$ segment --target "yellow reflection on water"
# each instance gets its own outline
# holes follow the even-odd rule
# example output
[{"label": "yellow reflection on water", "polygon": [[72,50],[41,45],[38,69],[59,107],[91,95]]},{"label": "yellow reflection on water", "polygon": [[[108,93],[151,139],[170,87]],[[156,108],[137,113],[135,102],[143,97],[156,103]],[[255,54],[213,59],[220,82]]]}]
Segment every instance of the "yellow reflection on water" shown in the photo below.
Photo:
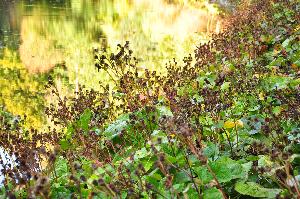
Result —
[{"label": "yellow reflection on water", "polygon": [[[37,81],[29,81],[34,75],[57,70],[57,66],[63,63],[66,67],[66,71],[59,73],[68,77],[67,82],[63,82],[61,77],[56,78],[59,83],[62,91],[64,86],[73,84],[73,88],[80,84],[95,88],[98,81],[108,81],[108,75],[104,73],[95,73],[92,49],[96,47],[108,47],[111,51],[115,50],[118,43],[130,42],[136,57],[140,59],[140,67],[164,72],[164,63],[174,57],[179,60],[193,51],[198,43],[208,41],[210,33],[220,30],[220,22],[218,16],[218,11],[214,6],[203,1],[183,0],[114,0],[65,0],[66,3],[56,5],[42,1],[31,5],[21,0],[18,4],[15,15],[18,19],[20,27],[20,38],[21,42],[18,51],[21,63],[17,64],[18,69],[22,64],[29,71],[24,74],[28,79],[28,84],[33,84]],[[4,104],[12,112],[21,114],[25,111],[17,111],[13,104],[18,102],[6,100]],[[5,89],[0,91],[3,96]],[[36,89],[41,89],[37,86],[32,86]],[[20,98],[26,98],[25,94]],[[0,64],[3,64],[4,57]],[[19,81],[18,86],[22,85]]]},{"label": "yellow reflection on water", "polygon": [[[132,47],[142,60],[141,64],[150,69],[160,70],[163,66],[163,62],[174,57],[181,58],[194,50],[195,45],[208,39],[207,33],[214,31],[217,23],[217,10],[212,5],[205,3],[189,3],[182,1],[176,4],[171,4],[161,0],[134,0],[128,1],[124,0],[114,1],[88,1],[72,0],[69,9],[45,10],[43,6],[37,6],[33,7],[29,15],[23,17],[21,24],[21,37],[20,56],[22,61],[31,72],[46,72],[53,68],[57,63],[66,62],[70,73],[76,72],[78,76],[90,75],[92,65],[91,48],[96,45],[99,45],[100,41],[113,49],[119,43],[124,43],[127,39],[132,43]],[[75,66],[79,66],[79,71],[74,71]],[[84,83],[88,78],[81,77]]]}]

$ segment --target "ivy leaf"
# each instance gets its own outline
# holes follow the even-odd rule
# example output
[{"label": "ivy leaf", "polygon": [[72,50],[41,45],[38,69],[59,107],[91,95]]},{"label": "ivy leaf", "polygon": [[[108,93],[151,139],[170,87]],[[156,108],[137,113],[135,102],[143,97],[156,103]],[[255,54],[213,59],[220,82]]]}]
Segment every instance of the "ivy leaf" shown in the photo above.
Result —
[{"label": "ivy leaf", "polygon": [[276,198],[276,195],[280,193],[281,191],[281,189],[271,189],[265,188],[258,184],[253,182],[245,182],[247,183],[241,182],[237,182],[235,185],[235,190],[241,194],[246,195],[253,197],[262,198]]},{"label": "ivy leaf", "polygon": [[223,199],[223,195],[222,194],[217,188],[213,187],[213,188],[208,189],[204,191],[203,195],[203,199]]}]

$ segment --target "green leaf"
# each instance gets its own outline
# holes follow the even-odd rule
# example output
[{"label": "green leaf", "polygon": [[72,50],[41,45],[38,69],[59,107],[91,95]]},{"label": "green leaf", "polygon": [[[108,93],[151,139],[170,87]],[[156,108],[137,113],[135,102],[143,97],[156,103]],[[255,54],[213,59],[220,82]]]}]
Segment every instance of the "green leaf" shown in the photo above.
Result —
[{"label": "green leaf", "polygon": [[184,190],[185,186],[185,184],[174,184],[173,187],[177,192],[182,192]]},{"label": "green leaf", "polygon": [[277,106],[273,108],[272,112],[277,116],[279,115],[281,111],[281,107],[279,106]]},{"label": "green leaf", "polygon": [[169,107],[163,106],[157,106],[157,111],[158,109],[160,117],[163,116],[167,116],[172,117],[173,115]]},{"label": "green leaf", "polygon": [[86,109],[82,115],[81,114],[80,118],[77,123],[79,127],[83,129],[85,131],[87,131],[89,127],[89,123],[91,119],[92,115],[92,111],[90,109]]},{"label": "green leaf", "polygon": [[198,167],[197,167],[194,169],[197,175],[198,175],[198,179],[204,184],[206,184],[212,181],[213,179],[213,177],[206,167],[202,166]]},{"label": "green leaf", "polygon": [[155,169],[146,176],[145,175],[145,180],[150,183],[154,185],[156,187],[160,186],[159,185],[160,180],[161,182],[162,177],[159,173],[159,169],[157,168]]},{"label": "green leaf", "polygon": [[67,128],[66,129],[66,133],[65,134],[67,139],[71,139],[73,134],[75,130],[73,126],[74,125],[69,124]]},{"label": "green leaf", "polygon": [[250,196],[260,198],[275,198],[277,194],[281,193],[281,189],[271,189],[265,188],[258,184],[253,182],[247,182],[245,183],[241,182],[237,182],[235,185],[235,190],[241,194]]},{"label": "green leaf", "polygon": [[251,162],[249,162],[242,164],[243,170],[247,173],[251,170],[253,163],[254,162],[249,161]]},{"label": "green leaf", "polygon": [[217,145],[211,142],[208,142],[206,147],[205,147],[203,152],[205,156],[209,158],[213,158],[216,159],[218,157],[219,153],[219,149]]},{"label": "green leaf", "polygon": [[223,199],[222,193],[217,189],[218,188],[212,187],[214,188],[206,189],[203,194],[203,199]]},{"label": "green leaf", "polygon": [[296,79],[294,79],[294,80],[290,82],[290,84],[292,87],[296,87],[296,86],[300,85],[300,78]]},{"label": "green leaf", "polygon": [[247,176],[247,170],[239,163],[227,157],[224,157],[215,162],[211,162],[210,165],[213,171],[217,177],[220,183],[221,182],[228,182],[233,179],[242,178],[248,177]]},{"label": "green leaf", "polygon": [[137,160],[145,157],[150,154],[150,151],[146,151],[148,150],[145,148],[143,148],[135,152],[134,159]]},{"label": "green leaf", "polygon": [[71,190],[61,186],[57,183],[53,183],[56,184],[57,184],[57,186],[53,185],[55,186],[52,185],[51,189],[51,193],[50,198],[69,198],[71,194]]},{"label": "green leaf", "polygon": [[275,58],[269,65],[269,67],[277,66],[281,66],[284,60],[284,58],[282,57],[277,57],[279,58]]},{"label": "green leaf", "polygon": [[285,40],[282,44],[283,47],[285,48],[289,45],[290,41],[289,37],[288,39]]},{"label": "green leaf", "polygon": [[265,83],[267,84],[267,88],[269,91],[272,90],[278,89],[278,90],[282,89],[287,88],[288,84],[291,82],[292,78],[288,77],[276,76],[273,76],[265,78]]},{"label": "green leaf", "polygon": [[[54,166],[55,172],[55,177],[57,177],[57,180],[56,178],[55,183],[52,183],[53,192],[55,189],[59,189],[61,188],[68,183],[68,173],[69,175],[67,160],[60,156],[60,158],[59,156],[55,162]],[[68,192],[68,190],[66,190],[64,191]],[[54,182],[53,180],[52,182]]]},{"label": "green leaf", "polygon": [[56,174],[58,177],[62,177],[65,176],[68,172],[67,160],[60,156],[56,161],[55,164],[55,170]]},{"label": "green leaf", "polygon": [[190,189],[186,192],[189,197],[187,198],[198,198],[198,192],[194,189],[192,188]]},{"label": "green leaf", "polygon": [[259,155],[258,166],[261,167],[267,167],[267,166],[269,167],[273,165],[273,163],[270,158],[270,157],[265,155],[261,155],[260,157]]},{"label": "green leaf", "polygon": [[224,82],[221,86],[221,90],[224,91],[229,89],[230,85],[231,82]]},{"label": "green leaf", "polygon": [[149,170],[152,166],[154,163],[154,162],[149,160],[149,161],[143,163],[145,170],[145,171],[149,171]]},{"label": "green leaf", "polygon": [[59,142],[62,149],[65,150],[69,149],[70,148],[70,144],[68,140],[62,140]]},{"label": "green leaf", "polygon": [[127,192],[122,192],[121,198],[124,199],[128,198],[127,197]]},{"label": "green leaf", "polygon": [[175,174],[174,183],[178,184],[183,183],[189,182],[191,180],[189,176],[185,172],[181,171],[182,172],[178,172]]},{"label": "green leaf", "polygon": [[111,139],[119,135],[121,131],[127,127],[128,123],[127,123],[129,119],[129,115],[127,114],[120,116],[115,122],[114,122],[111,124],[105,129],[104,134],[108,139]]}]

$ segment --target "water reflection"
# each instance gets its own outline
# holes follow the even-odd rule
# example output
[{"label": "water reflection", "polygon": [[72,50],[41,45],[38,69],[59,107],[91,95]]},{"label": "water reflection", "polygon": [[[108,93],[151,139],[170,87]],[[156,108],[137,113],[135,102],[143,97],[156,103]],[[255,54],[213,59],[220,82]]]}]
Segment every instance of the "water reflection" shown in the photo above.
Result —
[{"label": "water reflection", "polygon": [[[41,73],[51,73],[57,76],[57,81],[62,83],[61,90],[75,87],[79,83],[84,84],[89,87],[95,87],[95,82],[108,80],[108,76],[103,73],[95,75],[95,70],[93,66],[92,48],[96,46],[104,46],[114,49],[117,44],[129,40],[133,49],[141,60],[140,66],[164,72],[164,62],[174,57],[181,58],[194,50],[195,44],[208,39],[207,32],[215,31],[218,27],[217,11],[212,5],[201,2],[188,3],[188,1],[178,0],[171,1],[157,0],[63,0],[44,0],[40,1],[28,0],[21,0],[14,3],[0,2],[0,53],[1,81],[0,102],[7,106],[9,111],[15,114],[30,113],[30,117],[41,112],[44,102],[40,100],[46,96],[41,86],[45,80]],[[24,106],[32,110],[20,111],[15,105]],[[13,80],[7,76],[14,73],[23,75],[13,75]],[[11,54],[16,54],[12,62]],[[7,65],[12,66],[7,71]],[[61,64],[65,66],[65,69],[61,68]],[[16,100],[11,101],[11,97]],[[41,119],[35,119],[36,122]]]},{"label": "water reflection", "polygon": [[13,168],[16,164],[16,158],[13,154],[13,156],[9,155],[9,153],[7,153],[0,145],[0,160],[3,161],[0,165],[0,189],[3,185],[4,178],[3,169],[7,170],[12,169],[13,169]]}]

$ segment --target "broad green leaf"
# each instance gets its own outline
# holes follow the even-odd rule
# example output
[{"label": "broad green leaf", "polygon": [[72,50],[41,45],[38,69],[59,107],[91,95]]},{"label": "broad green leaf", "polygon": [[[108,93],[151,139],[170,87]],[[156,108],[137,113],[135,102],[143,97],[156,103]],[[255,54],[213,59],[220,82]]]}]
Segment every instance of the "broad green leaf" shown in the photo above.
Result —
[{"label": "broad green leaf", "polygon": [[219,149],[217,145],[211,142],[208,142],[205,147],[203,152],[206,157],[211,158],[217,158],[219,154]]},{"label": "broad green leaf", "polygon": [[241,164],[227,157],[223,157],[217,161],[209,163],[213,171],[217,177],[220,183],[221,182],[228,182],[233,179],[242,178],[246,177],[247,176],[247,172]]},{"label": "broad green leaf", "polygon": [[208,170],[206,167],[202,166],[194,168],[195,171],[198,176],[197,180],[198,178],[203,185],[207,184],[213,180],[213,176],[212,175]]},{"label": "broad green leaf", "polygon": [[127,192],[122,192],[121,197],[122,199],[126,199],[127,197]]},{"label": "broad green leaf", "polygon": [[70,144],[68,140],[61,140],[59,143],[62,149],[65,150],[69,149],[70,148]]},{"label": "broad green leaf", "polygon": [[292,87],[296,87],[296,86],[300,85],[300,78],[296,78],[298,79],[294,79],[294,80],[290,82],[290,84]]},{"label": "broad green leaf", "polygon": [[167,116],[172,117],[173,115],[169,107],[163,106],[158,106],[157,109],[159,111],[160,117],[163,116]]},{"label": "broad green leaf", "polygon": [[186,193],[188,196],[188,198],[198,198],[199,194],[198,193],[194,188],[190,188]]},{"label": "broad green leaf", "polygon": [[185,186],[185,184],[174,184],[173,187],[177,192],[182,192],[184,190]]},{"label": "broad green leaf", "polygon": [[260,157],[259,155],[258,166],[260,167],[264,167],[269,166],[269,167],[273,165],[273,163],[270,159],[270,157],[265,155],[261,155]]},{"label": "broad green leaf", "polygon": [[229,89],[230,85],[231,82],[224,82],[221,86],[221,90],[224,91]]},{"label": "broad green leaf", "polygon": [[72,137],[72,136],[75,130],[72,124],[69,124],[67,128],[65,130],[65,134],[67,139],[73,138]]},{"label": "broad green leaf", "polygon": [[242,164],[242,166],[245,172],[249,172],[251,170],[253,163],[254,162],[249,161],[251,162],[249,162]]},{"label": "broad green leaf", "polygon": [[86,109],[82,115],[81,114],[80,118],[77,123],[79,127],[83,129],[85,131],[87,131],[89,126],[89,123],[91,119],[92,115],[92,111],[90,109]]},{"label": "broad green leaf", "polygon": [[181,171],[182,172],[176,172],[174,179],[174,183],[178,184],[183,183],[189,182],[191,180],[189,176],[185,172]]},{"label": "broad green leaf", "polygon": [[277,106],[275,107],[274,107],[272,111],[276,116],[280,114],[281,112],[281,106]]},{"label": "broad green leaf", "polygon": [[71,190],[66,188],[67,187],[62,186],[58,183],[54,183],[51,187],[51,193],[50,198],[69,198],[71,194]]},{"label": "broad green leaf", "polygon": [[203,194],[203,199],[223,199],[223,195],[222,194],[217,188],[213,187],[214,188],[206,189]]},{"label": "broad green leaf", "polygon": [[200,95],[197,93],[198,94],[194,94],[192,98],[193,98],[192,102],[193,100],[193,104],[197,104],[203,102],[204,100],[204,98]]},{"label": "broad green leaf", "polygon": [[142,164],[144,165],[145,171],[149,171],[149,170],[152,166],[154,163],[154,162],[150,160]]},{"label": "broad green leaf", "polygon": [[166,137],[164,132],[160,130],[154,130],[152,134],[151,135],[151,139],[153,142],[157,142],[158,138],[162,139],[161,140],[161,143],[168,143],[168,138]]},{"label": "broad green leaf", "polygon": [[146,151],[148,150],[145,148],[143,148],[135,152],[134,159],[137,160],[145,157],[150,154],[150,151]]},{"label": "broad green leaf", "polygon": [[282,57],[281,57],[274,59],[269,65],[269,67],[277,66],[281,66],[281,65],[284,60],[284,58]]},{"label": "broad green leaf", "polygon": [[65,176],[68,172],[67,160],[62,157],[61,157],[57,158],[57,159],[55,163],[55,172],[58,177],[60,177]]},{"label": "broad green leaf", "polygon": [[105,129],[104,134],[107,138],[111,139],[119,135],[122,130],[126,128],[128,124],[129,116],[130,115],[126,114],[120,117],[114,122],[112,123]]},{"label": "broad green leaf", "polygon": [[276,76],[273,76],[265,78],[265,82],[267,85],[267,89],[269,90],[273,90],[278,89],[278,90],[282,89],[287,88],[287,87],[289,83],[292,79],[291,77]]},{"label": "broad green leaf", "polygon": [[283,47],[285,48],[289,45],[290,41],[289,37],[288,39],[285,40],[282,44]]},{"label": "broad green leaf", "polygon": [[[52,176],[56,178],[56,180],[55,181],[51,180],[56,183],[52,183],[53,191],[56,190],[61,189],[64,185],[68,183],[68,177],[67,177],[69,173],[68,168],[67,160],[60,156],[60,157],[57,158],[54,165],[55,172],[55,176]],[[63,190],[67,192],[69,191],[67,190]]]},{"label": "broad green leaf", "polygon": [[265,188],[258,184],[254,182],[245,182],[247,183],[241,182],[237,182],[235,185],[235,190],[241,194],[246,195],[253,197],[262,198],[275,198],[277,194],[281,193],[281,189],[271,189]]},{"label": "broad green leaf", "polygon": [[159,182],[161,181],[162,177],[159,173],[159,169],[157,168],[155,169],[146,176],[145,175],[145,180],[150,183],[157,187],[159,186]]}]

